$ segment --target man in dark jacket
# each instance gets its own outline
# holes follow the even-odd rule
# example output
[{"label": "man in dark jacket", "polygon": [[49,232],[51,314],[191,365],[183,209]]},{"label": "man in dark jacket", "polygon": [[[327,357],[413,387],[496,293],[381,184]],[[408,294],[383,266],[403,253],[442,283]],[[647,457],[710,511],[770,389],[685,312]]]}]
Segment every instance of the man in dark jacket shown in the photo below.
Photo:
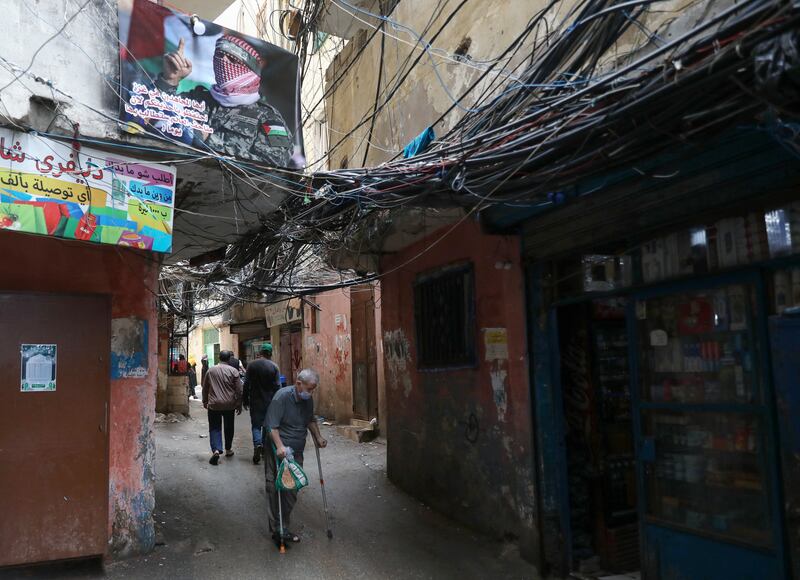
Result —
[{"label": "man in dark jacket", "polygon": [[258,465],[263,454],[263,429],[268,407],[274,394],[280,388],[279,381],[280,372],[276,364],[271,360],[273,349],[271,343],[263,343],[261,350],[261,358],[250,363],[247,368],[244,382],[243,403],[245,408],[250,408],[251,422],[254,450],[253,463]]},{"label": "man in dark jacket", "polygon": [[239,359],[235,357],[233,351],[225,351],[228,355],[228,360],[223,364],[227,364],[238,371],[240,373],[240,377],[243,377],[244,373],[244,368]]},{"label": "man in dark jacket", "polygon": [[[233,456],[232,445],[234,433],[234,412],[241,415],[242,407],[242,385],[238,371],[227,364],[220,364],[209,368],[203,381],[202,390],[202,399],[204,408],[208,409],[209,433],[212,456],[209,462],[213,465],[217,465],[222,451],[222,424],[224,420],[225,452],[226,457]],[[220,363],[225,363],[230,359],[229,351],[224,351],[220,353]]]}]

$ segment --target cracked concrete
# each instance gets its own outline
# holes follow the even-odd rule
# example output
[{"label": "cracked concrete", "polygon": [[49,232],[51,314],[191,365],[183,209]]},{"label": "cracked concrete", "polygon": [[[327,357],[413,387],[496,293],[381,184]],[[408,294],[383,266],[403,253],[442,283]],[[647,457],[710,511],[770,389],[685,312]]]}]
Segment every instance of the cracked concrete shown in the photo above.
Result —
[{"label": "cracked concrete", "polygon": [[0,572],[0,580],[8,578],[121,578],[157,580],[208,579],[231,580],[265,578],[322,579],[394,578],[401,579],[483,578],[538,579],[533,567],[522,560],[513,545],[497,542],[457,525],[394,487],[386,477],[386,445],[381,442],[358,444],[336,434],[335,428],[322,427],[331,445],[322,451],[324,472],[333,522],[333,540],[327,540],[314,451],[309,443],[306,465],[311,485],[301,492],[291,526],[302,541],[280,556],[267,535],[263,466],[253,466],[248,414],[237,417],[233,459],[223,459],[217,468],[208,464],[209,451],[205,413],[197,401],[192,401],[193,419],[179,423],[156,424],[156,549],[148,555],[102,566],[97,563],[72,563]]}]

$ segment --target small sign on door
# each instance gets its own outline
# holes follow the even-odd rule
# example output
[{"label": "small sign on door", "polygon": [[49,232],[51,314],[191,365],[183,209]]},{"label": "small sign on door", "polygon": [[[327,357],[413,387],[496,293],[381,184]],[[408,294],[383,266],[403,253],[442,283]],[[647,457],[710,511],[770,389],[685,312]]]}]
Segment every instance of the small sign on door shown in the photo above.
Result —
[{"label": "small sign on door", "polygon": [[53,344],[21,344],[21,392],[56,391],[57,345]]}]

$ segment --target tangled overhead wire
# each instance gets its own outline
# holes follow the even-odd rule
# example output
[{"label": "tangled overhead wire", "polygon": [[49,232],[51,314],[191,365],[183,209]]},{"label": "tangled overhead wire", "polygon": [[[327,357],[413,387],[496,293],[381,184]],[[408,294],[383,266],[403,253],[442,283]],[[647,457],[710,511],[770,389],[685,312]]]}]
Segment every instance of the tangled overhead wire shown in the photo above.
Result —
[{"label": "tangled overhead wire", "polygon": [[[395,160],[378,167],[318,172],[313,176],[313,188],[327,191],[323,199],[317,201],[318,215],[329,215],[333,203],[342,212],[409,204],[449,203],[470,207],[476,203],[547,202],[547,194],[583,176],[617,167],[685,140],[712,132],[763,107],[763,102],[743,87],[754,86],[754,48],[798,24],[798,15],[784,2],[753,1],[735,5],[691,28],[668,43],[637,56],[608,71],[597,70],[602,57],[632,25],[639,12],[629,13],[625,8],[642,11],[643,2],[586,1],[571,24],[531,61],[520,82],[513,82],[496,96],[485,95],[488,103],[475,106],[427,152],[411,159]],[[541,12],[530,24],[529,29],[545,14]]]},{"label": "tangled overhead wire", "polygon": [[[438,121],[459,107],[467,112],[425,152],[408,159],[394,159],[377,167],[320,171],[310,176],[304,195],[290,196],[261,234],[230,247],[224,261],[204,272],[186,270],[171,274],[206,285],[215,284],[230,294],[227,300],[236,300],[253,291],[307,293],[375,278],[351,274],[324,285],[298,284],[296,273],[320,268],[319,261],[310,266],[307,257],[375,251],[394,213],[414,208],[456,207],[471,212],[496,204],[553,205],[553,194],[583,178],[627,166],[679,144],[704,138],[743,120],[753,120],[767,108],[783,102],[774,94],[776,83],[796,92],[797,60],[793,55],[800,12],[783,0],[752,0],[726,6],[693,23],[682,21],[664,34],[649,31],[643,23],[653,0],[581,0],[554,26],[561,1],[553,0],[531,18],[526,27]],[[632,29],[645,34],[644,42],[618,53]],[[507,75],[491,75],[494,66],[511,67]],[[766,55],[779,54],[765,65]]]}]

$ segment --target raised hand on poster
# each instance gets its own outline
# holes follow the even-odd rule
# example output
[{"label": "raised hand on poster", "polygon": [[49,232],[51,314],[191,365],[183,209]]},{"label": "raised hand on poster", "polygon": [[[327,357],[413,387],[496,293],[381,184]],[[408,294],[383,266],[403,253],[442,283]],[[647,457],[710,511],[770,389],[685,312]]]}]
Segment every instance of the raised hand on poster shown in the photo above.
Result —
[{"label": "raised hand on poster", "polygon": [[164,81],[173,86],[177,86],[181,80],[188,76],[192,70],[192,62],[184,56],[185,40],[181,38],[176,51],[165,55],[163,63],[162,76]]}]

